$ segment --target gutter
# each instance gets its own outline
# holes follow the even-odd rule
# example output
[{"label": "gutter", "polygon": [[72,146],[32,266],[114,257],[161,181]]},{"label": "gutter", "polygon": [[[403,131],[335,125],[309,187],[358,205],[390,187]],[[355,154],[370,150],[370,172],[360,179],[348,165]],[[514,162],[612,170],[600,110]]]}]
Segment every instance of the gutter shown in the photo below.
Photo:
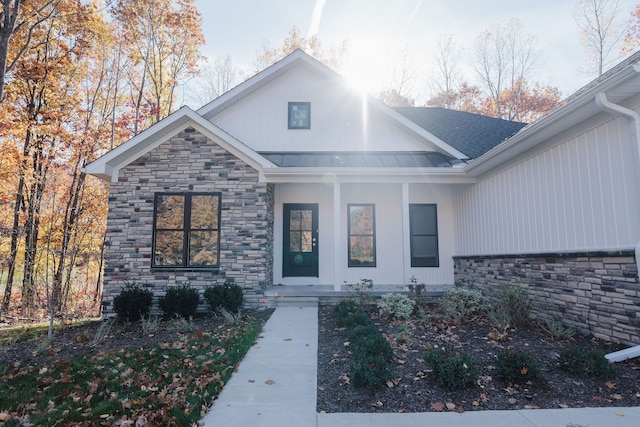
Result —
[{"label": "gutter", "polygon": [[[595,103],[601,110],[615,114],[619,114],[628,117],[633,121],[635,128],[635,139],[638,157],[638,167],[640,167],[640,115],[632,110],[609,101],[605,92],[601,92],[595,95]],[[607,354],[605,357],[611,362],[618,362],[623,361],[640,356],[640,346],[636,346],[612,353]],[[635,248],[636,265],[640,272],[640,243],[639,241]]]}]

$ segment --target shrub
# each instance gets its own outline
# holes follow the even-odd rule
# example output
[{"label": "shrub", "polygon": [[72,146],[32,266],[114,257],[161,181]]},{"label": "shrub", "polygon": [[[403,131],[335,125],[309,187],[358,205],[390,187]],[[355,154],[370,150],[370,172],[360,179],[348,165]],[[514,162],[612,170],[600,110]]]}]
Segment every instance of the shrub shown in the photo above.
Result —
[{"label": "shrub", "polygon": [[241,287],[231,282],[226,282],[222,285],[218,285],[206,288],[203,295],[205,300],[210,308],[212,312],[219,312],[222,307],[229,312],[236,313],[242,305],[243,301],[243,292]]},{"label": "shrub", "polygon": [[383,356],[379,354],[369,354],[361,357],[356,360],[352,368],[352,373],[353,383],[355,387],[378,387],[383,385],[393,377],[387,359]]},{"label": "shrub", "polygon": [[486,311],[487,307],[486,298],[478,291],[465,287],[457,286],[457,287],[447,290],[441,298],[440,303],[445,315],[449,318],[456,320],[470,320],[474,317],[481,314]]},{"label": "shrub", "polygon": [[505,311],[508,316],[511,325],[519,327],[525,326],[529,320],[531,305],[531,300],[527,291],[523,288],[518,286],[510,285],[502,289],[500,301],[501,309]]},{"label": "shrub", "polygon": [[573,344],[570,348],[562,352],[559,359],[561,368],[573,375],[586,378],[588,377],[609,378],[616,376],[616,368],[606,359],[603,351],[596,349],[585,349]]},{"label": "shrub", "polygon": [[378,303],[379,312],[381,315],[394,317],[398,319],[408,319],[411,315],[415,306],[415,301],[403,294],[390,293],[383,295]]},{"label": "shrub", "polygon": [[152,302],[153,294],[152,292],[135,283],[126,283],[124,287],[118,295],[114,299],[114,310],[117,315],[118,322],[132,322],[137,321],[144,317],[148,316]]},{"label": "shrub", "polygon": [[200,298],[198,291],[188,285],[179,285],[181,286],[169,287],[164,296],[159,299],[159,307],[167,317],[173,317],[178,315],[185,319],[192,317],[196,313]]},{"label": "shrub", "polygon": [[393,350],[388,342],[385,338],[371,323],[367,325],[359,325],[350,330],[348,334],[348,338],[353,348],[352,353],[358,358],[371,354],[378,354],[384,357],[385,360],[391,358],[393,354]]},{"label": "shrub", "polygon": [[477,383],[477,381],[480,376],[480,370],[477,364],[469,354],[463,351],[456,350],[445,348],[432,348],[425,353],[425,362],[430,365],[436,377],[436,381],[443,386],[450,389],[467,387]]},{"label": "shrub", "polygon": [[371,322],[369,317],[362,309],[359,305],[352,300],[343,300],[336,306],[335,311],[337,323],[342,327],[346,327],[347,328],[359,325],[366,325]]},{"label": "shrub", "polygon": [[505,350],[497,355],[496,362],[497,374],[506,380],[518,383],[522,381],[527,381],[539,378],[541,377],[542,365],[537,359],[523,352],[515,350]]}]

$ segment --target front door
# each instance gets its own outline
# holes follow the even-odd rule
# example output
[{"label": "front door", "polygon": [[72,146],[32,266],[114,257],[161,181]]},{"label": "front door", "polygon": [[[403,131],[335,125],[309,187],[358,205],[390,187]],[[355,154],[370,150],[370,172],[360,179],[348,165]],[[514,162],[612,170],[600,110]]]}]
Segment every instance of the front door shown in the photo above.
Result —
[{"label": "front door", "polygon": [[283,256],[283,277],[318,277],[318,204],[283,204],[284,217]]}]

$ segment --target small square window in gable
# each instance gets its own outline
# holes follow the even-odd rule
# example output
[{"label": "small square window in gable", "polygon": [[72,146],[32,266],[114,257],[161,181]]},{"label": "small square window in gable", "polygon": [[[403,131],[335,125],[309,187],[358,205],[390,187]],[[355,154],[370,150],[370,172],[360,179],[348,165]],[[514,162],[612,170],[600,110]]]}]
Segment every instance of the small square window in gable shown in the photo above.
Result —
[{"label": "small square window in gable", "polygon": [[288,102],[288,129],[310,129],[310,102]]}]

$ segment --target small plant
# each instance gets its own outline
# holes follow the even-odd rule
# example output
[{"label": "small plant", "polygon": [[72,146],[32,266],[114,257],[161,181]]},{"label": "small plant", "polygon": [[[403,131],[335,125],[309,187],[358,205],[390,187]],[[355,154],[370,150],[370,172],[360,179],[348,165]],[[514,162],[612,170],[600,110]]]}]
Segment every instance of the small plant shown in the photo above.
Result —
[{"label": "small plant", "polygon": [[445,315],[449,318],[459,321],[465,319],[469,321],[485,312],[487,308],[486,298],[478,291],[464,286],[457,286],[446,291],[442,297],[440,303]]},{"label": "small plant", "polygon": [[379,313],[384,316],[389,316],[398,319],[409,319],[415,307],[415,302],[404,294],[390,293],[382,296],[378,303]]},{"label": "small plant", "polygon": [[167,290],[165,295],[159,299],[159,307],[167,317],[173,317],[178,315],[185,319],[192,317],[196,313],[200,298],[198,291],[188,285],[179,285],[181,286],[169,287]]},{"label": "small plant", "polygon": [[115,322],[114,318],[110,318],[103,321],[97,329],[92,343],[96,344],[105,341],[109,334]]},{"label": "small plant", "polygon": [[487,313],[487,315],[492,324],[496,329],[505,331],[511,326],[510,324],[511,320],[509,315],[506,311],[500,310],[492,310]]},{"label": "small plant", "polygon": [[552,340],[559,341],[572,339],[576,332],[572,328],[566,327],[560,322],[552,320],[546,320],[540,324],[540,328],[548,335],[550,336]]},{"label": "small plant", "polygon": [[540,378],[542,371],[542,364],[535,358],[523,352],[515,350],[504,350],[497,355],[496,362],[497,374],[508,381],[518,383]]},{"label": "small plant", "polygon": [[436,377],[437,382],[443,386],[450,389],[463,388],[476,384],[481,372],[475,360],[467,353],[463,351],[446,348],[432,348],[425,353],[425,362],[430,365]]},{"label": "small plant", "polygon": [[616,368],[606,359],[603,351],[596,349],[585,349],[573,344],[570,348],[562,352],[559,359],[561,368],[573,375],[585,378],[594,377],[605,379],[614,377],[617,373]]},{"label": "small plant", "polygon": [[48,336],[46,336],[39,342],[35,350],[36,354],[42,354],[46,352],[49,348],[52,342],[52,337]]},{"label": "small plant", "polygon": [[511,326],[521,327],[527,325],[530,316],[531,304],[531,300],[526,290],[522,287],[513,285],[509,285],[502,289],[500,299],[500,303],[501,309],[507,313],[509,317]]},{"label": "small plant", "polygon": [[221,306],[219,311],[222,316],[224,319],[226,324],[233,325],[237,323],[241,320],[241,315],[239,311],[235,314],[232,312]]},{"label": "small plant", "polygon": [[179,315],[175,315],[169,322],[169,329],[176,330],[182,332],[192,332],[195,328],[191,317],[187,319]]},{"label": "small plant", "polygon": [[152,302],[153,296],[152,292],[135,283],[125,283],[124,287],[118,295],[114,299],[114,311],[116,312],[118,321],[122,323],[127,322],[134,322],[140,320],[143,316],[148,316]]},{"label": "small plant", "polygon": [[212,312],[217,313],[223,308],[230,312],[236,313],[242,305],[243,301],[243,292],[241,287],[231,282],[226,282],[222,285],[218,285],[206,288],[204,292],[204,298]]},{"label": "small plant", "polygon": [[335,310],[337,323],[342,327],[348,328],[349,327],[353,327],[359,325],[368,325],[371,321],[369,317],[362,309],[359,305],[352,300],[344,300],[337,304]]},{"label": "small plant", "polygon": [[159,329],[160,323],[158,316],[151,316],[147,317],[142,317],[141,322],[141,327],[144,334],[147,335],[152,334]]},{"label": "small plant", "polygon": [[406,344],[411,344],[413,341],[413,337],[410,329],[408,323],[403,323],[399,328],[399,329],[394,338],[395,343]]},{"label": "small plant", "polygon": [[359,283],[355,284],[350,284],[345,281],[345,287],[348,293],[353,296],[360,305],[363,306],[369,303],[371,299],[371,295],[370,294],[373,289],[373,280],[369,279],[361,279]]}]

